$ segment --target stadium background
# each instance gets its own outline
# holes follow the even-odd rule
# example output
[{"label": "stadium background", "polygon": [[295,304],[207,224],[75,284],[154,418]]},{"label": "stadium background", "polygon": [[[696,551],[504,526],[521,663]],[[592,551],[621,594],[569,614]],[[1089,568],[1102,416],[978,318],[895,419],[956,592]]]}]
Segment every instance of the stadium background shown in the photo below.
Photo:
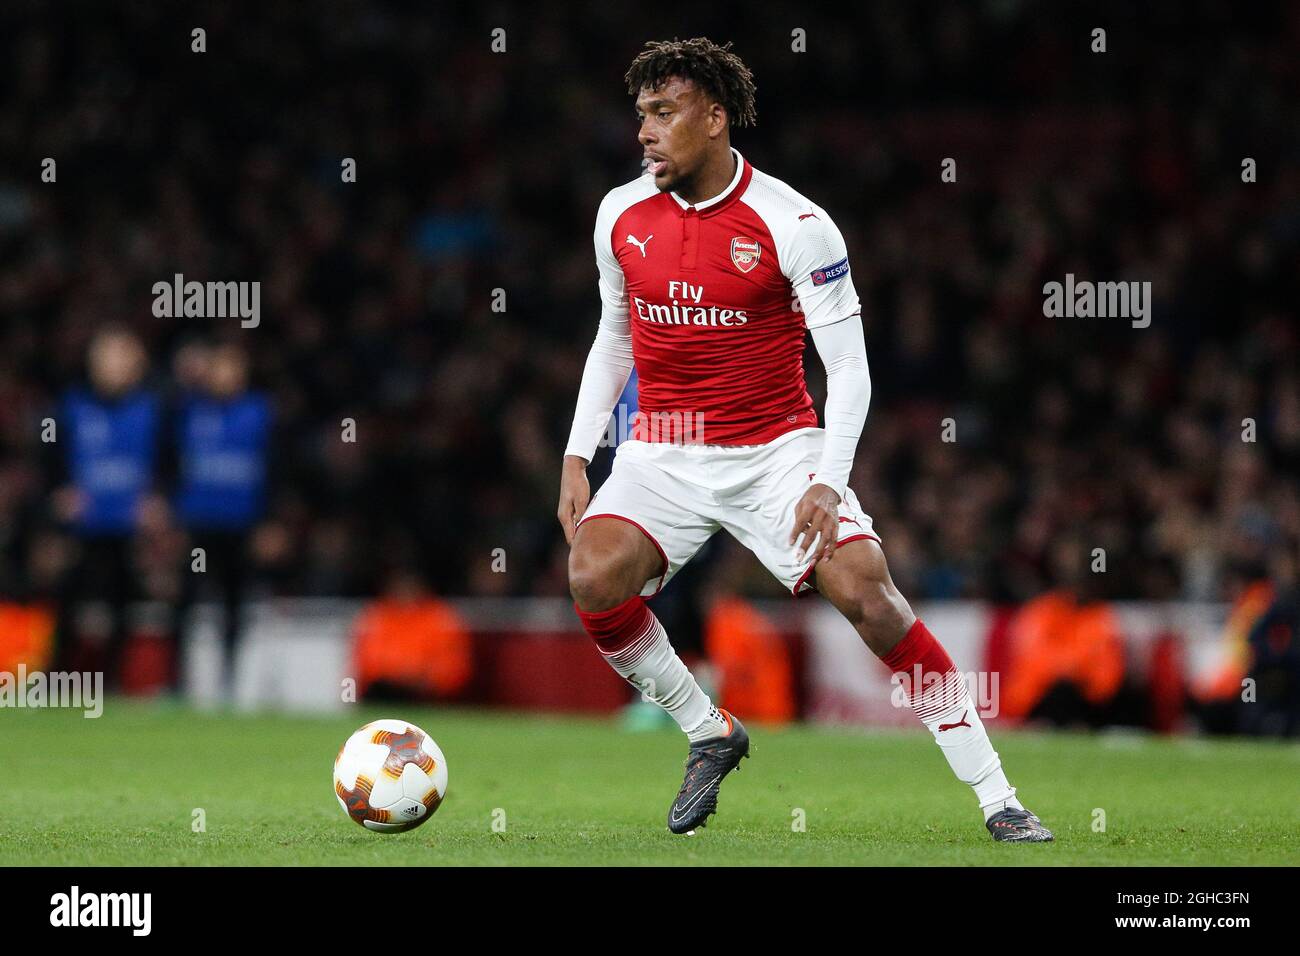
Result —
[{"label": "stadium background", "polygon": [[[626,695],[564,616],[566,547],[554,516],[559,460],[597,311],[590,228],[601,195],[639,170],[634,117],[620,77],[645,38],[702,34],[733,41],[759,82],[759,126],[734,137],[745,156],[831,210],[846,237],[864,312],[874,396],[852,483],[881,530],[899,588],[928,608],[964,613],[958,663],[985,669],[1017,609],[1062,587],[1119,617],[1100,627],[1109,648],[1084,669],[1119,662],[1142,696],[1091,718],[1177,728],[1191,715],[1232,730],[1237,718],[1200,714],[1188,688],[1226,675],[1235,700],[1253,626],[1272,607],[1283,729],[1299,732],[1293,597],[1300,532],[1300,380],[1296,314],[1300,210],[1295,89],[1300,15],[1288,4],[1160,3],[1090,12],[1081,5],[1006,3],[839,6],[828,20],[793,4],[695,12],[677,21],[633,3],[605,3],[574,16],[488,4],[469,9],[361,3],[221,5],[47,5],[19,0],[0,12],[0,506],[0,582],[11,623],[28,607],[102,638],[103,621],[85,614],[88,548],[61,503],[65,451],[41,441],[42,423],[86,377],[86,355],[97,330],[124,326],[145,345],[147,388],[173,405],[222,342],[243,352],[272,413],[266,507],[241,544],[249,597],[322,600],[271,605],[287,648],[298,634],[333,634],[328,662],[309,640],[289,670],[321,667],[321,688],[347,669],[359,612],[425,592],[441,602],[421,692],[463,700],[611,709]],[[714,680],[775,680],[774,714],[809,713],[809,602],[788,602],[752,558],[721,536],[657,604],[685,648],[741,655]],[[141,691],[165,682],[171,613],[182,599],[189,540],[183,523],[166,508],[145,511],[124,552],[137,607],[126,684]],[[1065,277],[1152,281],[1156,299],[1150,329],[1115,320],[1043,318],[1041,285]],[[262,324],[154,317],[151,286],[178,273],[189,279],[262,282]],[[49,659],[50,639],[8,624],[4,665]],[[733,638],[710,648],[712,615],[727,598]],[[1186,644],[1194,637],[1209,664],[1192,674]],[[791,53],[791,28],[806,28],[809,53]],[[382,677],[396,666],[379,643],[372,663]],[[958,182],[940,182],[940,160],[957,158]],[[38,179],[45,156],[58,158],[57,183]],[[821,368],[810,351],[811,390],[821,406]],[[207,29],[207,53],[190,52],[192,27]],[[1107,29],[1108,53],[1088,49],[1095,26]],[[99,662],[93,639],[66,660]],[[342,158],[357,160],[357,182],[340,182]],[[1087,570],[1095,547],[1106,549],[1106,573]],[[1257,161],[1258,182],[1242,183],[1242,158]],[[342,419],[356,420],[356,442],[340,441]],[[956,422],[957,441],[940,441],[943,419]],[[494,28],[505,28],[506,52],[490,49]]]}]

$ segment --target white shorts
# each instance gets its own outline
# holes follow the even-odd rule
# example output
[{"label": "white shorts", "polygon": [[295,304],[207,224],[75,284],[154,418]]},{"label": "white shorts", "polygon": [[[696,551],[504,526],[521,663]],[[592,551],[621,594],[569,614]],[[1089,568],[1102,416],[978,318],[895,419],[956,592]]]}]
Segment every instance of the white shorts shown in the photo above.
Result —
[{"label": "white shorts", "polygon": [[[590,503],[582,522],[599,517],[619,518],[639,528],[655,546],[663,561],[663,572],[646,583],[642,596],[655,595],[719,529],[724,529],[757,556],[763,565],[796,596],[811,589],[812,562],[796,562],[797,546],[788,543],[797,503],[810,485],[821,458],[824,430],[818,427],[793,430],[764,445],[732,446],[677,444],[626,440],[619,445],[611,474]],[[839,545],[865,538],[880,541],[853,491],[847,488],[839,508]]]}]

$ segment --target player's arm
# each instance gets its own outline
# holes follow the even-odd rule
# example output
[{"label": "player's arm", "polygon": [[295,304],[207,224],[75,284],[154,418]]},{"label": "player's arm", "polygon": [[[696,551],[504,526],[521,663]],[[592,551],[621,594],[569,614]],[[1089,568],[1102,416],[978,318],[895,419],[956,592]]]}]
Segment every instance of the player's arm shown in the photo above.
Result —
[{"label": "player's arm", "polygon": [[821,326],[811,330],[813,343],[826,369],[827,381],[827,396],[823,416],[826,434],[820,463],[816,475],[817,481],[834,491],[838,500],[842,500],[855,459],[857,445],[864,426],[872,391],[863,330],[860,316],[851,316],[831,325]]},{"label": "player's arm", "polygon": [[571,545],[576,528],[590,500],[590,489],[585,470],[607,428],[610,415],[631,374],[633,359],[624,277],[610,244],[610,224],[603,205],[594,236],[599,279],[598,283],[602,307],[600,323],[584,369],[572,426],[564,457],[557,515]]},{"label": "player's arm", "polygon": [[845,243],[838,229],[821,208],[812,207],[812,214],[802,219],[783,263],[804,312],[805,322],[827,371],[827,399],[823,417],[826,435],[815,481],[797,505],[790,543],[798,542],[801,557],[815,546],[814,561],[832,560],[838,535],[838,503],[843,499],[872,393],[860,315],[860,303],[850,274]]}]

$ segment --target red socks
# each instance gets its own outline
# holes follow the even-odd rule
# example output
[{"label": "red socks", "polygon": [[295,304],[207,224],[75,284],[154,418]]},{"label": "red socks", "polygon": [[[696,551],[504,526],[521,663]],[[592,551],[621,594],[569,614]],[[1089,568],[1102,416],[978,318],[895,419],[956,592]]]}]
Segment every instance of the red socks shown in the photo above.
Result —
[{"label": "red socks", "polygon": [[653,618],[642,597],[638,595],[609,610],[594,612],[585,612],[575,604],[575,609],[585,629],[606,656],[616,654],[644,634]]},{"label": "red socks", "polygon": [[972,787],[987,819],[1000,809],[1008,806],[1023,809],[1007,779],[978,714],[963,675],[959,674],[947,652],[918,618],[899,644],[881,659],[899,678],[914,712],[930,730],[957,778]]},{"label": "red socks", "polygon": [[902,676],[902,685],[918,718],[927,723],[946,714],[966,699],[967,689],[965,682],[958,673],[949,655],[920,619],[917,619],[899,644],[880,659],[894,673]]}]

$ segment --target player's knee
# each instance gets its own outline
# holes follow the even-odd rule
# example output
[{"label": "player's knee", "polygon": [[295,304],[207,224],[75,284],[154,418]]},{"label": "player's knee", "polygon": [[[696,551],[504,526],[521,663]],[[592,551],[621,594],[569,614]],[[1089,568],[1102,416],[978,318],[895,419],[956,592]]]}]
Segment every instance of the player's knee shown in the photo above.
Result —
[{"label": "player's knee", "polygon": [[632,582],[625,563],[615,555],[592,549],[575,548],[571,553],[569,564],[569,585],[572,598],[581,610],[594,612],[612,609],[638,593],[641,588]]}]

